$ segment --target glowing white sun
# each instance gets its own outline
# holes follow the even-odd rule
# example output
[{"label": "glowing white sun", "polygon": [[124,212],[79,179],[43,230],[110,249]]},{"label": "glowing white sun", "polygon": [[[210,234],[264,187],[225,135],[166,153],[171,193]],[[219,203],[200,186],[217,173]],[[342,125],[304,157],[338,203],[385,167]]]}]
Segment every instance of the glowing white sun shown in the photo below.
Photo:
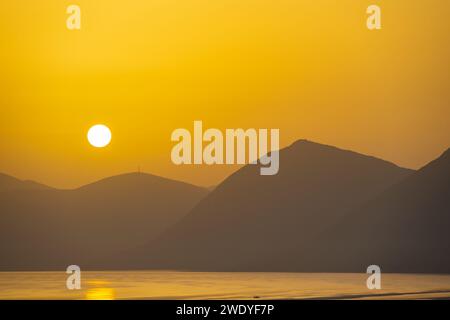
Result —
[{"label": "glowing white sun", "polygon": [[98,124],[91,127],[88,132],[87,137],[90,144],[95,147],[100,148],[107,146],[110,143],[111,139],[111,133],[110,129],[106,126],[101,124]]}]

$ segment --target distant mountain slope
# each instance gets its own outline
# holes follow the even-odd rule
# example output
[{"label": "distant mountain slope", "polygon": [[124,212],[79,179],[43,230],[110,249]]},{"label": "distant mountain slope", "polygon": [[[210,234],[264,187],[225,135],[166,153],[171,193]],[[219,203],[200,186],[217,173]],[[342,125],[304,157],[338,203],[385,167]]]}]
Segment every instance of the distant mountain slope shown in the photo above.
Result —
[{"label": "distant mountain slope", "polygon": [[4,174],[0,173],[0,192],[15,190],[39,190],[50,189],[50,187],[28,180],[20,180],[11,176]]},{"label": "distant mountain slope", "polygon": [[174,268],[204,270],[275,271],[291,271],[296,269],[291,266],[299,265],[303,258],[296,253],[304,246],[308,246],[311,239],[323,230],[341,220],[345,215],[392,185],[414,172],[385,161],[353,152],[311,142],[305,140],[301,140],[280,151],[280,172],[273,176],[260,176],[258,166],[249,165],[236,172],[218,186],[178,223],[142,250],[143,259],[135,265],[157,268]]},{"label": "distant mountain slope", "polygon": [[131,248],[151,240],[163,230],[177,221],[193,207],[207,193],[206,189],[152,175],[133,173],[108,178],[75,190],[16,190],[0,193],[0,270],[41,269],[63,269],[71,264],[86,265],[97,265],[104,257],[112,256],[116,259],[128,259],[120,254]]},{"label": "distant mountain slope", "polygon": [[303,253],[309,257],[308,262],[304,267],[311,270],[361,271],[371,264],[379,265],[385,272],[407,272],[450,273],[450,150],[446,150],[440,157],[358,209],[317,239],[315,254]]}]

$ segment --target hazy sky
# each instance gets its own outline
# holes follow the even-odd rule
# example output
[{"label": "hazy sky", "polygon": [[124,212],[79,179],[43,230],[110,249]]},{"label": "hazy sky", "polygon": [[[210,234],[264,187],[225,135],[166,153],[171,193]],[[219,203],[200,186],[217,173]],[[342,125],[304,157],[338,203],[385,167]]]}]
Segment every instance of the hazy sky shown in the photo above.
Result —
[{"label": "hazy sky", "polygon": [[[450,1],[446,0],[307,0],[76,0],[72,1],[48,0],[5,0],[0,2],[0,171],[25,179],[32,179],[58,187],[74,187],[110,175],[137,170],[138,165],[146,172],[203,185],[216,184],[236,168],[225,166],[201,167],[186,166],[176,167],[170,161],[170,133],[177,128],[192,128],[193,120],[202,120],[205,127],[228,128],[280,128],[281,147],[301,138],[338,146],[383,158],[407,167],[417,168],[436,157],[450,146],[450,64],[449,17]],[[104,123],[112,129],[112,144],[105,149],[94,149],[86,140],[87,129],[95,123]],[[382,31],[369,31],[366,27],[366,7],[375,3],[382,8]],[[81,6],[81,30],[70,31],[66,27],[66,7],[73,2]]]}]

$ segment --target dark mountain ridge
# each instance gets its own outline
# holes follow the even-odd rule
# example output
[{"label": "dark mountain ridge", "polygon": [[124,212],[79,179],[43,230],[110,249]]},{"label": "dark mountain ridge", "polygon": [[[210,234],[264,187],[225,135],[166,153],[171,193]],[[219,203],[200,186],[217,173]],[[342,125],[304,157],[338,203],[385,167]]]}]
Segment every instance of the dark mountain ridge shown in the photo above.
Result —
[{"label": "dark mountain ridge", "polygon": [[365,266],[372,264],[378,265],[386,272],[445,273],[450,273],[450,151],[448,150],[438,158],[354,211],[325,233],[318,236],[316,240],[318,249],[313,254],[309,254],[309,264],[304,268],[317,270],[321,265],[320,270],[351,271],[361,270]]},{"label": "dark mountain ridge", "polygon": [[1,173],[0,174],[0,192],[10,191],[23,190],[46,190],[51,189],[51,188],[45,185],[29,180],[20,180],[14,177]]},{"label": "dark mountain ridge", "polygon": [[[141,251],[142,260],[136,264],[151,268],[161,268],[203,270],[250,271],[295,271],[304,259],[298,253],[309,245],[314,236],[341,220],[348,213],[377,195],[384,190],[413,173],[413,171],[399,167],[389,162],[353,152],[311,142],[305,140],[301,140],[280,151],[280,172],[273,176],[263,176],[259,175],[257,166],[248,165],[234,173],[202,200],[189,214]],[[281,261],[289,262],[284,265]]]},{"label": "dark mountain ridge", "polygon": [[0,193],[0,242],[1,250],[0,269],[21,270],[27,269],[36,270],[60,269],[72,264],[84,265],[100,263],[104,257],[118,254],[123,251],[150,241],[163,230],[177,221],[185,214],[207,193],[206,189],[144,173],[132,173],[112,177],[72,190],[17,190]]}]

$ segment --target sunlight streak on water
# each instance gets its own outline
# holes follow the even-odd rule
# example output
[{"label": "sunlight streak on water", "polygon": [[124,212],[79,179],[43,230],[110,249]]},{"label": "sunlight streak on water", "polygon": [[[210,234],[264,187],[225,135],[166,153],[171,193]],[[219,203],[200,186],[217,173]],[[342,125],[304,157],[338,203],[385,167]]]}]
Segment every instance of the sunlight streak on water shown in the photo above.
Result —
[{"label": "sunlight streak on water", "polygon": [[115,298],[115,293],[114,289],[110,288],[91,288],[93,289],[88,289],[88,290],[85,297],[87,300],[114,300]]}]

